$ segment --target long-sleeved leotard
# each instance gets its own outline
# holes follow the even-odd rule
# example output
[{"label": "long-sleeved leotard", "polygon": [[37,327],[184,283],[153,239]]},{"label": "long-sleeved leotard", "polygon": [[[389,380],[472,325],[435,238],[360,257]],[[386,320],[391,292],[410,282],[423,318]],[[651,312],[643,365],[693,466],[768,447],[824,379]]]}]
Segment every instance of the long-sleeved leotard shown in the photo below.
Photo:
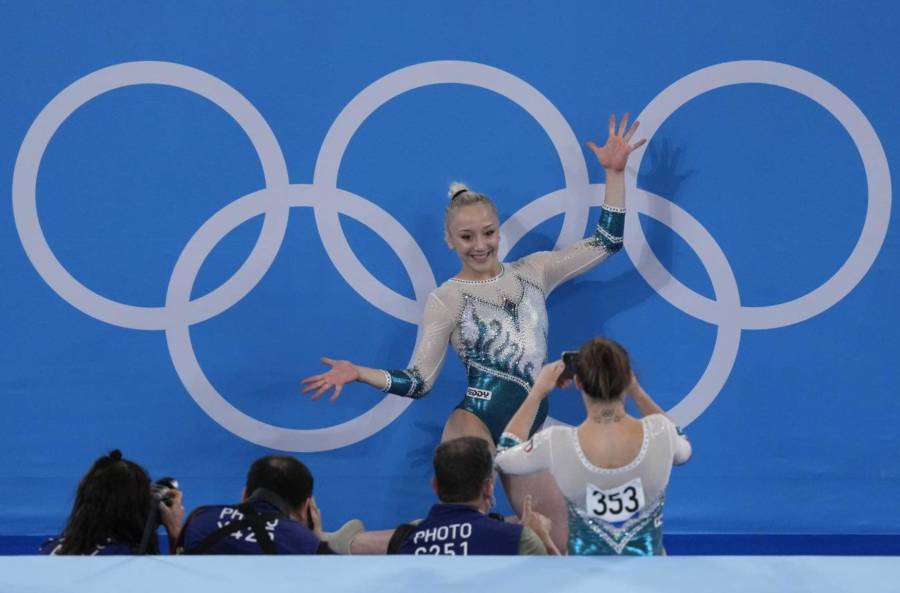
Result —
[{"label": "long-sleeved leotard", "polygon": [[569,518],[569,555],[663,555],[662,518],[665,495],[672,465],[686,462],[691,457],[691,444],[665,415],[653,414],[642,418],[643,439],[640,451],[630,463],[620,468],[603,468],[592,465],[583,452],[576,427],[554,426],[538,432],[528,442],[519,444],[514,435],[504,434],[495,463],[502,473],[525,474],[549,469],[567,502]]},{"label": "long-sleeved leotard", "polygon": [[[545,301],[550,292],[563,282],[586,271],[621,249],[624,224],[624,210],[603,206],[599,222],[592,236],[560,251],[537,252],[510,264],[503,265],[498,276],[485,281],[448,280],[429,294],[422,323],[423,332],[409,369],[385,371],[386,392],[419,399],[430,390],[444,362],[448,343],[452,344],[467,370],[468,387],[463,401],[457,406],[478,416],[489,429],[496,444],[507,423],[525,398],[547,357],[548,320]],[[547,405],[543,402],[531,431],[539,429],[547,414]]]}]

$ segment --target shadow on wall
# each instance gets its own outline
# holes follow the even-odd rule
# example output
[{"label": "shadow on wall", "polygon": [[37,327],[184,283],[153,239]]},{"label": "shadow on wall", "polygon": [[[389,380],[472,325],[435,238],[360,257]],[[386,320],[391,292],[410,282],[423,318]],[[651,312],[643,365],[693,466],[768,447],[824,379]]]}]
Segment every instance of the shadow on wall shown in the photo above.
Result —
[{"label": "shadow on wall", "polygon": [[[649,286],[637,270],[641,265],[641,260],[626,272],[609,280],[566,283],[556,292],[556,296],[569,310],[590,310],[596,312],[596,318],[592,318],[592,327],[603,328],[607,320],[655,295],[656,291]],[[686,169],[683,164],[684,148],[680,146],[676,147],[670,138],[664,137],[658,142],[651,142],[647,148],[648,152],[644,168],[649,169],[646,173],[639,173],[637,186],[676,204],[679,195],[679,191],[684,181],[696,172],[692,169]],[[660,225],[652,225],[647,233],[648,243],[654,246],[654,254],[667,269],[671,269],[673,249],[672,233],[663,229]],[[603,307],[596,308],[596,294],[604,294]],[[665,225],[668,219],[666,215],[661,222]]]}]

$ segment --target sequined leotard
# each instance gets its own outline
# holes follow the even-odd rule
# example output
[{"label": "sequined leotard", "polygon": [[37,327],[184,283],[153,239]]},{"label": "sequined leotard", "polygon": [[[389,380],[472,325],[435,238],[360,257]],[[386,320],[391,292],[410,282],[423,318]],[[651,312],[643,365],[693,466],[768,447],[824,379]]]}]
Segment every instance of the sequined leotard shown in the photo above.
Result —
[{"label": "sequined leotard", "polygon": [[[457,406],[478,416],[489,429],[496,444],[508,422],[526,396],[547,357],[548,320],[545,301],[550,292],[564,281],[588,270],[621,248],[624,223],[624,210],[604,206],[596,229],[592,236],[560,251],[534,253],[510,264],[503,265],[499,276],[483,281],[448,280],[430,294],[425,309],[422,325],[423,332],[410,368],[399,370],[385,370],[386,392],[413,398],[421,398],[429,391],[444,362],[448,343],[452,344],[467,370],[468,387],[463,401]],[[540,409],[531,432],[539,428],[548,414],[545,402]]]},{"label": "sequined leotard", "polygon": [[[665,494],[672,465],[686,462],[692,453],[690,444],[669,419],[660,413],[643,417],[643,442],[639,453],[629,464],[618,468],[603,468],[592,465],[582,450],[575,427],[555,426],[542,430],[525,443],[516,444],[518,440],[507,432],[503,436],[496,462],[501,472],[512,474],[524,474],[549,469],[567,502],[569,517],[569,555],[661,555],[665,553],[662,538],[662,517]],[[505,449],[505,445],[516,445]]]}]

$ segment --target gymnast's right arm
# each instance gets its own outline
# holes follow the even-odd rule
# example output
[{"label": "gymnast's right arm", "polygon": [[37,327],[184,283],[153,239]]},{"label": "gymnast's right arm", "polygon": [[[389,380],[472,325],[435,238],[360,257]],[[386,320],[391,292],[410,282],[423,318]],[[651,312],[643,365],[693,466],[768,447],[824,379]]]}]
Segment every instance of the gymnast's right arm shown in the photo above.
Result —
[{"label": "gymnast's right arm", "polygon": [[429,392],[435,379],[442,368],[453,326],[453,318],[449,310],[439,298],[433,293],[428,296],[421,326],[421,337],[409,368],[392,370],[368,368],[358,365],[346,360],[335,360],[325,357],[320,360],[331,367],[329,371],[302,379],[304,393],[315,390],[312,399],[317,399],[333,388],[335,392],[329,397],[332,401],[338,398],[344,385],[355,381],[367,384],[388,393],[417,399],[422,397]]},{"label": "gymnast's right arm", "polygon": [[692,445],[682,431],[665,413],[639,383],[636,376],[632,375],[632,382],[626,390],[643,416],[658,414],[666,417],[671,440],[671,444],[673,451],[673,464],[678,465],[686,463],[692,455]]}]

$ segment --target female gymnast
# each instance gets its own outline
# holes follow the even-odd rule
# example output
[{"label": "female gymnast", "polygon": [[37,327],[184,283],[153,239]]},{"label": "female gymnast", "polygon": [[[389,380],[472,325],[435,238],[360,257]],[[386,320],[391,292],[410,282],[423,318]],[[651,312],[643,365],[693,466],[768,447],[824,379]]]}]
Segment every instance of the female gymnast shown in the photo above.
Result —
[{"label": "female gymnast", "polygon": [[[626,112],[617,128],[615,113],[609,119],[606,145],[587,144],[605,171],[605,195],[600,220],[593,235],[560,251],[534,253],[512,263],[502,264],[498,259],[499,223],[496,207],[490,199],[459,184],[450,185],[450,202],[445,214],[445,239],[461,260],[460,272],[433,291],[427,299],[422,322],[422,335],[409,368],[394,370],[370,369],[346,360],[320,359],[332,368],[302,380],[304,393],[314,391],[313,400],[333,389],[331,400],[338,398],[345,384],[358,381],[403,397],[420,398],[430,391],[445,359],[448,343],[452,345],[467,368],[468,387],[463,399],[450,416],[443,429],[442,441],[462,436],[480,436],[496,445],[506,424],[525,399],[547,357],[548,320],[545,301],[550,292],[565,281],[590,269],[622,248],[625,205],[624,170],[631,152],[644,144],[645,140],[630,144],[639,122],[629,126]],[[514,508],[520,510],[526,492],[534,492],[536,509],[553,519],[554,540],[561,546],[565,543],[565,507],[558,492],[542,497],[536,493],[542,490],[533,478],[504,484]],[[529,434],[538,429],[547,417],[547,406],[544,402],[533,419]],[[545,480],[555,490],[548,475]]]},{"label": "female gymnast", "polygon": [[[559,360],[543,368],[526,400],[512,418],[502,437],[496,463],[501,472],[507,474],[525,474],[549,469],[566,500],[568,511],[568,553],[578,555],[663,555],[662,518],[664,499],[672,465],[686,462],[691,456],[691,445],[638,383],[631,371],[628,355],[620,345],[610,340],[597,338],[586,343],[578,353],[574,379],[582,395],[587,417],[578,427],[553,426],[534,434],[528,442],[529,428],[547,396],[556,386],[565,367]],[[630,394],[643,417],[639,421],[626,413],[624,403],[625,392]]]}]

